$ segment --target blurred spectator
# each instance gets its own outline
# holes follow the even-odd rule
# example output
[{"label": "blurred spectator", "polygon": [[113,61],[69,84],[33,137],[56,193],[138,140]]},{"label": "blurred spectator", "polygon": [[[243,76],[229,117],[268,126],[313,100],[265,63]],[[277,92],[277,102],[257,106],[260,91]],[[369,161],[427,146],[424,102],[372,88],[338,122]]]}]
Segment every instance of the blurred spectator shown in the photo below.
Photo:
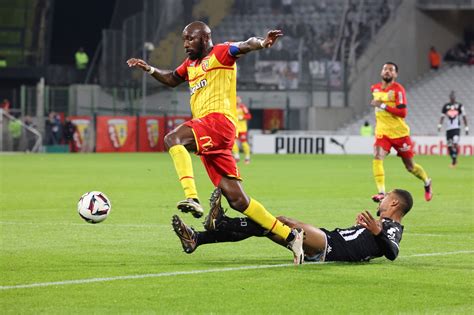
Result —
[{"label": "blurred spectator", "polygon": [[77,72],[77,82],[84,82],[86,78],[86,71],[88,66],[89,60],[88,54],[84,51],[83,47],[80,47],[78,51],[75,54],[75,61]]},{"label": "blurred spectator", "polygon": [[9,132],[11,136],[13,145],[13,151],[18,151],[22,132],[22,125],[19,119],[14,119],[10,121],[8,126]]},{"label": "blurred spectator", "polygon": [[63,129],[63,134],[65,142],[69,145],[70,151],[71,152],[77,152],[76,145],[75,147],[74,135],[77,129],[74,123],[68,118],[66,118]]},{"label": "blurred spectator", "polygon": [[56,145],[60,143],[61,139],[61,123],[58,115],[54,112],[50,112],[46,121],[45,129],[46,135],[46,144],[49,145]]},{"label": "blurred spectator", "polygon": [[9,100],[5,98],[0,105],[0,108],[4,110],[6,112],[8,112],[10,108],[10,102]]},{"label": "blurred spectator", "polygon": [[2,68],[6,68],[7,66],[7,61],[5,57],[6,56],[0,55],[0,69]]},{"label": "blurred spectator", "polygon": [[365,121],[363,126],[360,127],[360,135],[366,137],[371,137],[373,133],[372,127],[368,121]]},{"label": "blurred spectator", "polygon": [[438,70],[441,64],[441,56],[437,51],[434,46],[431,46],[431,48],[429,54],[430,68],[433,70]]},{"label": "blurred spectator", "polygon": [[[29,152],[31,152],[35,144],[37,139],[35,134],[30,131],[27,131],[26,133],[27,147],[26,151]],[[37,129],[36,128],[36,126],[30,116],[25,116],[24,121],[25,125],[31,128]]]},{"label": "blurred spectator", "polygon": [[88,55],[85,52],[83,48],[84,47],[80,47],[78,51],[75,54],[76,69],[79,70],[86,70],[88,65],[89,59]]}]

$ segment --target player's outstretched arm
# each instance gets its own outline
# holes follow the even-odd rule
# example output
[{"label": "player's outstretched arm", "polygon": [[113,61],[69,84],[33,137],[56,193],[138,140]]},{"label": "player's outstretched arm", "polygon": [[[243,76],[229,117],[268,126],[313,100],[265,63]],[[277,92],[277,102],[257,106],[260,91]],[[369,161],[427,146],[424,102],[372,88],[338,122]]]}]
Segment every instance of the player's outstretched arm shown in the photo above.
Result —
[{"label": "player's outstretched arm", "polygon": [[273,46],[279,38],[283,36],[283,32],[280,30],[272,30],[267,33],[265,38],[256,37],[252,37],[247,40],[242,42],[236,43],[236,45],[239,49],[239,54],[245,54],[251,51],[260,50],[260,49],[269,48]]},{"label": "player's outstretched arm", "polygon": [[151,74],[151,76],[160,82],[170,87],[175,87],[185,81],[179,77],[171,70],[163,70],[155,68],[147,64],[144,60],[136,58],[131,58],[127,60],[128,67],[136,67],[141,69]]}]

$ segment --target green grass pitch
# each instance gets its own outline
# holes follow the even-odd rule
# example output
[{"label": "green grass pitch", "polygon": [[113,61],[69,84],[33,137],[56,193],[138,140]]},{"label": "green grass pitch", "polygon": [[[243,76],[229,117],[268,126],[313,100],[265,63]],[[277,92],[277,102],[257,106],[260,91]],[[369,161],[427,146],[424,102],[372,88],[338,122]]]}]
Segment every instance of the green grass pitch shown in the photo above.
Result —
[{"label": "green grass pitch", "polygon": [[[45,313],[50,314],[158,313],[163,314],[333,314],[352,313],[375,314],[413,313],[422,314],[473,314],[474,277],[473,208],[473,157],[461,157],[457,169],[448,169],[449,157],[415,157],[433,178],[434,198],[430,203],[424,202],[422,183],[406,171],[398,158],[391,156],[385,162],[387,188],[403,188],[412,192],[415,202],[413,209],[403,222],[405,228],[399,257],[393,262],[380,258],[369,263],[350,264],[340,263],[292,266],[292,253],[263,238],[255,238],[236,243],[205,245],[189,256],[184,253],[170,226],[171,216],[177,212],[174,205],[184,197],[168,154],[32,154],[28,155],[0,155],[0,234],[1,238],[0,279],[0,313],[5,314]],[[293,217],[327,228],[352,226],[358,211],[376,209],[369,197],[375,192],[370,156],[271,156],[255,155],[250,165],[240,165],[246,191],[266,206],[273,214]],[[87,224],[77,215],[76,204],[81,194],[92,190],[104,191],[112,201],[112,213],[105,222],[95,225]],[[199,160],[193,158],[200,198],[206,202],[213,188]],[[181,218],[198,229],[202,228],[201,221],[183,214]],[[32,284],[36,287],[17,287]]]}]

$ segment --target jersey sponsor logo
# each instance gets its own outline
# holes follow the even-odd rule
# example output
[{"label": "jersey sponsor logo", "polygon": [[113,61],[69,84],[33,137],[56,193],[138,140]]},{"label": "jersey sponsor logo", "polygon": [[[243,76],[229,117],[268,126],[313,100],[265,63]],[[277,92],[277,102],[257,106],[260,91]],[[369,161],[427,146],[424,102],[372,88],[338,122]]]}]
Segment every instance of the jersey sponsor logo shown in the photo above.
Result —
[{"label": "jersey sponsor logo", "polygon": [[395,99],[395,92],[392,90],[391,90],[387,93],[387,97],[389,101],[394,101]]},{"label": "jersey sponsor logo", "polygon": [[459,111],[457,109],[453,108],[450,109],[446,112],[448,113],[446,113],[449,118],[455,118],[459,115]]},{"label": "jersey sponsor logo", "polygon": [[208,80],[204,79],[202,80],[201,80],[195,85],[191,87],[190,88],[190,94],[192,95],[197,91],[207,86],[207,81]]}]

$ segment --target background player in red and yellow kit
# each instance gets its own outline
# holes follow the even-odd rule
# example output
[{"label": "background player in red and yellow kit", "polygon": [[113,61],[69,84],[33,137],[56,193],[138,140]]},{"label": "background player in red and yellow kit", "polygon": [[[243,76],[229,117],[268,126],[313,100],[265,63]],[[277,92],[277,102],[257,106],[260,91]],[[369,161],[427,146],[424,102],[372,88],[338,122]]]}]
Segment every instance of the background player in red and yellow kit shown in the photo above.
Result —
[{"label": "background player in red and yellow kit", "polygon": [[[165,136],[165,144],[173,160],[179,179],[184,191],[186,199],[178,203],[177,208],[183,212],[191,212],[197,219],[203,215],[203,209],[199,201],[194,179],[191,157],[188,150],[196,152],[200,157],[213,184],[221,189],[230,206],[249,217],[267,230],[288,241],[288,248],[293,251],[295,264],[300,264],[303,260],[303,230],[289,228],[271,214],[257,201],[246,194],[243,189],[238,169],[231,150],[235,141],[237,120],[236,109],[236,61],[238,57],[249,52],[271,47],[283,33],[279,30],[270,30],[265,38],[252,37],[243,42],[227,43],[214,45],[211,38],[211,29],[204,23],[197,21],[191,23],[184,28],[182,36],[185,51],[188,56],[180,66],[173,71],[154,68],[141,59],[132,58],[127,61],[129,67],[137,67],[151,74],[155,79],[172,88],[188,80],[191,97],[190,102],[193,119],[179,126]],[[206,222],[206,226],[212,226],[213,222]]]},{"label": "background player in red and yellow kit", "polygon": [[374,146],[373,175],[379,192],[371,198],[378,203],[385,195],[385,177],[383,163],[385,156],[388,155],[392,147],[398,152],[398,156],[401,157],[406,169],[415,176],[423,181],[425,190],[425,197],[426,201],[432,200],[431,180],[421,166],[413,161],[414,154],[410,135],[410,130],[404,119],[407,114],[407,105],[405,89],[401,84],[395,82],[398,75],[398,66],[392,62],[388,62],[383,65],[381,73],[382,81],[376,84],[372,85],[371,90],[373,97],[371,104],[375,109],[376,119],[376,128],[375,132],[376,140]]},{"label": "background player in red and yellow kit", "polygon": [[[237,139],[241,144],[245,157],[245,164],[250,164],[250,147],[248,143],[248,136],[247,132],[248,130],[248,126],[247,121],[251,119],[252,115],[246,105],[244,104],[239,96],[237,96],[237,120],[238,118],[237,127],[238,134]],[[238,162],[240,161],[239,147],[236,141],[232,149],[235,160]]]}]

